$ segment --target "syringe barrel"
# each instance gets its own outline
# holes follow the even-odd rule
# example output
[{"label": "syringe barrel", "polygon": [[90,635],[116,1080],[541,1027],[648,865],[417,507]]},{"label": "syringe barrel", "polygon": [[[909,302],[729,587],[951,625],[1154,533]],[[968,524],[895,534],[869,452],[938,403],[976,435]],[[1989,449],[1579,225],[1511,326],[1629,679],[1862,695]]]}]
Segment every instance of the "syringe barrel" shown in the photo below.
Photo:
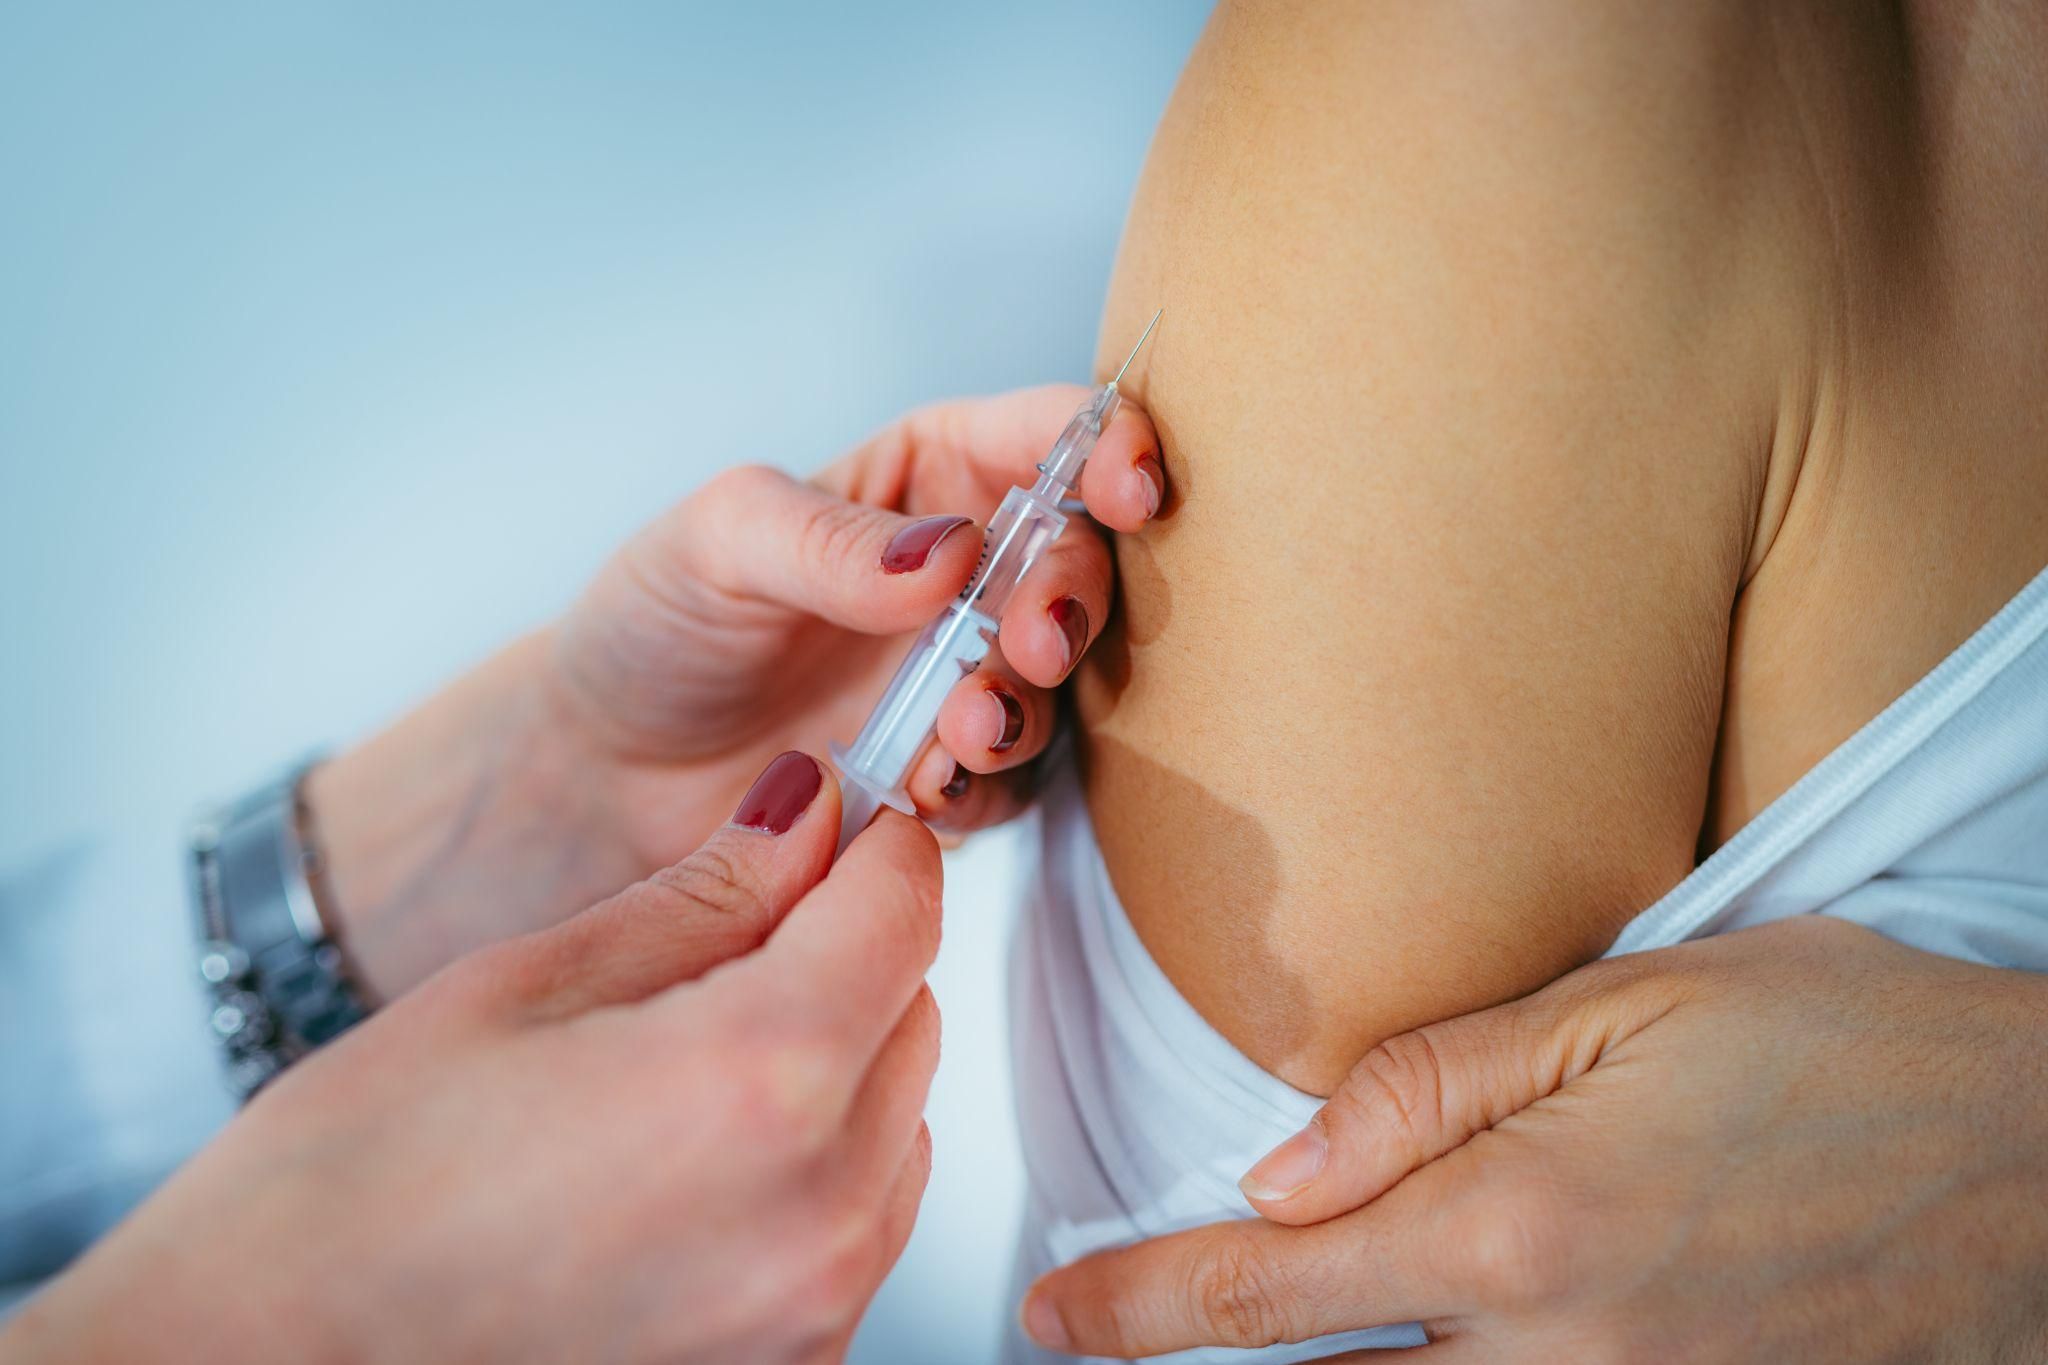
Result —
[{"label": "syringe barrel", "polygon": [[835,748],[834,756],[846,774],[883,793],[900,793],[912,766],[934,733],[939,709],[952,687],[964,676],[976,670],[994,642],[998,622],[958,600],[923,630],[853,743],[843,750]]},{"label": "syringe barrel", "polygon": [[980,562],[959,597],[921,633],[856,739],[849,746],[831,745],[832,756],[858,797],[849,797],[840,849],[856,835],[877,802],[912,811],[904,788],[912,767],[932,739],[941,705],[959,680],[977,670],[995,642],[1000,619],[1014,593],[1042,553],[1063,531],[1068,521],[1057,504],[1069,494],[1120,402],[1114,385],[1105,385],[1072,419],[1040,468],[1041,477],[1032,488],[1011,488],[987,527]]},{"label": "syringe barrel", "polygon": [[999,621],[1013,593],[1042,553],[1062,532],[1068,519],[1056,506],[1059,491],[1048,490],[1044,478],[1036,489],[1011,488],[990,521],[984,537],[982,556],[960,599],[987,617]]},{"label": "syringe barrel", "polygon": [[834,752],[844,772],[884,793],[899,793],[914,763],[933,735],[940,708],[955,684],[978,669],[996,640],[1001,615],[1019,583],[1065,527],[1067,517],[1035,490],[1012,488],[985,532],[982,556],[969,583],[957,599],[922,631],[852,745]]}]

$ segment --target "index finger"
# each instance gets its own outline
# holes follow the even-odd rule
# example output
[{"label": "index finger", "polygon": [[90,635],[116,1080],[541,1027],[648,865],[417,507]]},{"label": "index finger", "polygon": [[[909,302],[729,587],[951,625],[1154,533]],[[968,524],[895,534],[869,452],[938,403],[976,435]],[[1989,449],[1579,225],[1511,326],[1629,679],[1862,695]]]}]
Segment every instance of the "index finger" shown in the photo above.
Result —
[{"label": "index finger", "polygon": [[[950,400],[924,406],[901,417],[815,477],[815,484],[843,497],[882,506],[900,507],[917,473],[921,483],[938,463],[961,468],[985,499],[1013,485],[1033,483],[1040,463],[1076,410],[1091,399],[1094,390],[1071,384],[1042,386],[993,396]],[[1117,531],[1136,532],[1156,513],[1166,491],[1155,431],[1146,412],[1126,399],[1103,432],[1083,474],[1079,491],[1091,517]],[[967,510],[963,504],[934,508],[946,511]]]},{"label": "index finger", "polygon": [[733,995],[735,1011],[771,1022],[770,1029],[796,1029],[820,1048],[831,1073],[844,1076],[849,1095],[919,990],[936,954],[940,936],[941,863],[936,839],[921,823],[886,808],[840,857],[828,875],[789,912],[760,950],[721,969],[714,986]]},{"label": "index finger", "polygon": [[[1046,1275],[1031,1289],[1022,1311],[1026,1333],[1049,1349],[1122,1360],[1207,1345],[1253,1348],[1363,1329],[1390,1328],[1380,1345],[1413,1344],[1415,1321],[1448,1316],[1462,1309],[1445,1276],[1437,1272],[1438,1222],[1426,1202],[1399,1198],[1400,1186],[1383,1199],[1345,1217],[1301,1229],[1255,1219],[1215,1224],[1095,1254]],[[1333,1350],[1376,1343],[1359,1340],[1332,1343]]]}]

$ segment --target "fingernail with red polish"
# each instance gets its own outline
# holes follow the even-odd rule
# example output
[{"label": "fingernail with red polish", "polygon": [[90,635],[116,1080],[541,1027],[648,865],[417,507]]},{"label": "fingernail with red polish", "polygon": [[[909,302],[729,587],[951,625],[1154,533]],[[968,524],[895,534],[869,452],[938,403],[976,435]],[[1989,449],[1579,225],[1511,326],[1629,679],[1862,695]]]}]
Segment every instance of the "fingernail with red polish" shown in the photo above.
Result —
[{"label": "fingernail with red polish", "polygon": [[1086,645],[1089,632],[1089,620],[1084,605],[1074,596],[1063,596],[1050,604],[1048,611],[1051,618],[1062,633],[1065,643],[1065,655],[1062,667],[1062,676],[1072,669]]},{"label": "fingernail with red polish", "polygon": [[1308,1126],[1281,1144],[1252,1167],[1240,1182],[1240,1190],[1250,1198],[1270,1202],[1288,1199],[1304,1190],[1319,1174],[1327,1158],[1328,1144],[1321,1121],[1312,1121]]},{"label": "fingernail with red polish", "polygon": [[779,835],[787,831],[811,804],[820,789],[822,776],[818,763],[803,752],[788,751],[774,759],[756,780],[736,809],[731,821],[735,825],[773,835]]},{"label": "fingernail with red polish", "polygon": [[1000,738],[989,746],[991,751],[997,753],[1005,752],[1014,746],[1020,737],[1024,726],[1024,712],[1021,702],[1004,689],[990,686],[985,692],[1000,705],[1002,713],[1002,725]]},{"label": "fingernail with red polish", "polygon": [[1023,1313],[1023,1324],[1027,1335],[1040,1346],[1057,1351],[1064,1351],[1070,1348],[1071,1342],[1059,1313],[1049,1296],[1043,1293],[1033,1293],[1027,1299]]},{"label": "fingernail with red polish", "polygon": [[949,535],[960,528],[971,524],[971,518],[957,516],[932,516],[913,522],[896,533],[885,547],[880,560],[881,568],[890,575],[911,572],[922,568],[938,545]]},{"label": "fingernail with red polish", "polygon": [[1146,503],[1146,516],[1148,520],[1155,516],[1163,502],[1165,479],[1162,465],[1156,456],[1148,455],[1136,462],[1135,466],[1144,479]]},{"label": "fingernail with red polish", "polygon": [[970,774],[964,767],[956,763],[952,775],[940,790],[940,794],[948,800],[956,800],[965,794],[969,786]]}]

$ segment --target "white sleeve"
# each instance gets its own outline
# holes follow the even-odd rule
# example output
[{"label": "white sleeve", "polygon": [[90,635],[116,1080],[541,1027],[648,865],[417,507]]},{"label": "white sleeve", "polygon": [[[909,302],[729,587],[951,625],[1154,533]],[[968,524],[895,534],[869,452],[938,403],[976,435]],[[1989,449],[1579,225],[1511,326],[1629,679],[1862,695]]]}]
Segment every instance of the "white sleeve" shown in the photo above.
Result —
[{"label": "white sleeve", "polygon": [[195,936],[175,822],[122,837],[74,843],[32,863],[0,870],[0,1311],[64,1265],[209,1138],[234,1113],[207,1025],[209,1002],[195,970]]}]

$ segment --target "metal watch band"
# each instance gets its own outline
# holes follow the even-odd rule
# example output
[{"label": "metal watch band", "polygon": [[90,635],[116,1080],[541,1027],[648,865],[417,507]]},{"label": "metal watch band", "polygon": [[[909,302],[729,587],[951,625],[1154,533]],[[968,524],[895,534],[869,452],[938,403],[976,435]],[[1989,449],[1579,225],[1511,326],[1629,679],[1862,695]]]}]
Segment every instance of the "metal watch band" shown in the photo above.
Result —
[{"label": "metal watch band", "polygon": [[299,764],[289,775],[194,823],[190,840],[193,892],[202,938],[199,969],[213,996],[212,1030],[225,1048],[229,1086],[246,1100],[289,1064],[342,1033],[368,1013],[345,973],[343,960],[321,917],[316,889],[322,882],[322,868],[299,792],[311,762]]}]

